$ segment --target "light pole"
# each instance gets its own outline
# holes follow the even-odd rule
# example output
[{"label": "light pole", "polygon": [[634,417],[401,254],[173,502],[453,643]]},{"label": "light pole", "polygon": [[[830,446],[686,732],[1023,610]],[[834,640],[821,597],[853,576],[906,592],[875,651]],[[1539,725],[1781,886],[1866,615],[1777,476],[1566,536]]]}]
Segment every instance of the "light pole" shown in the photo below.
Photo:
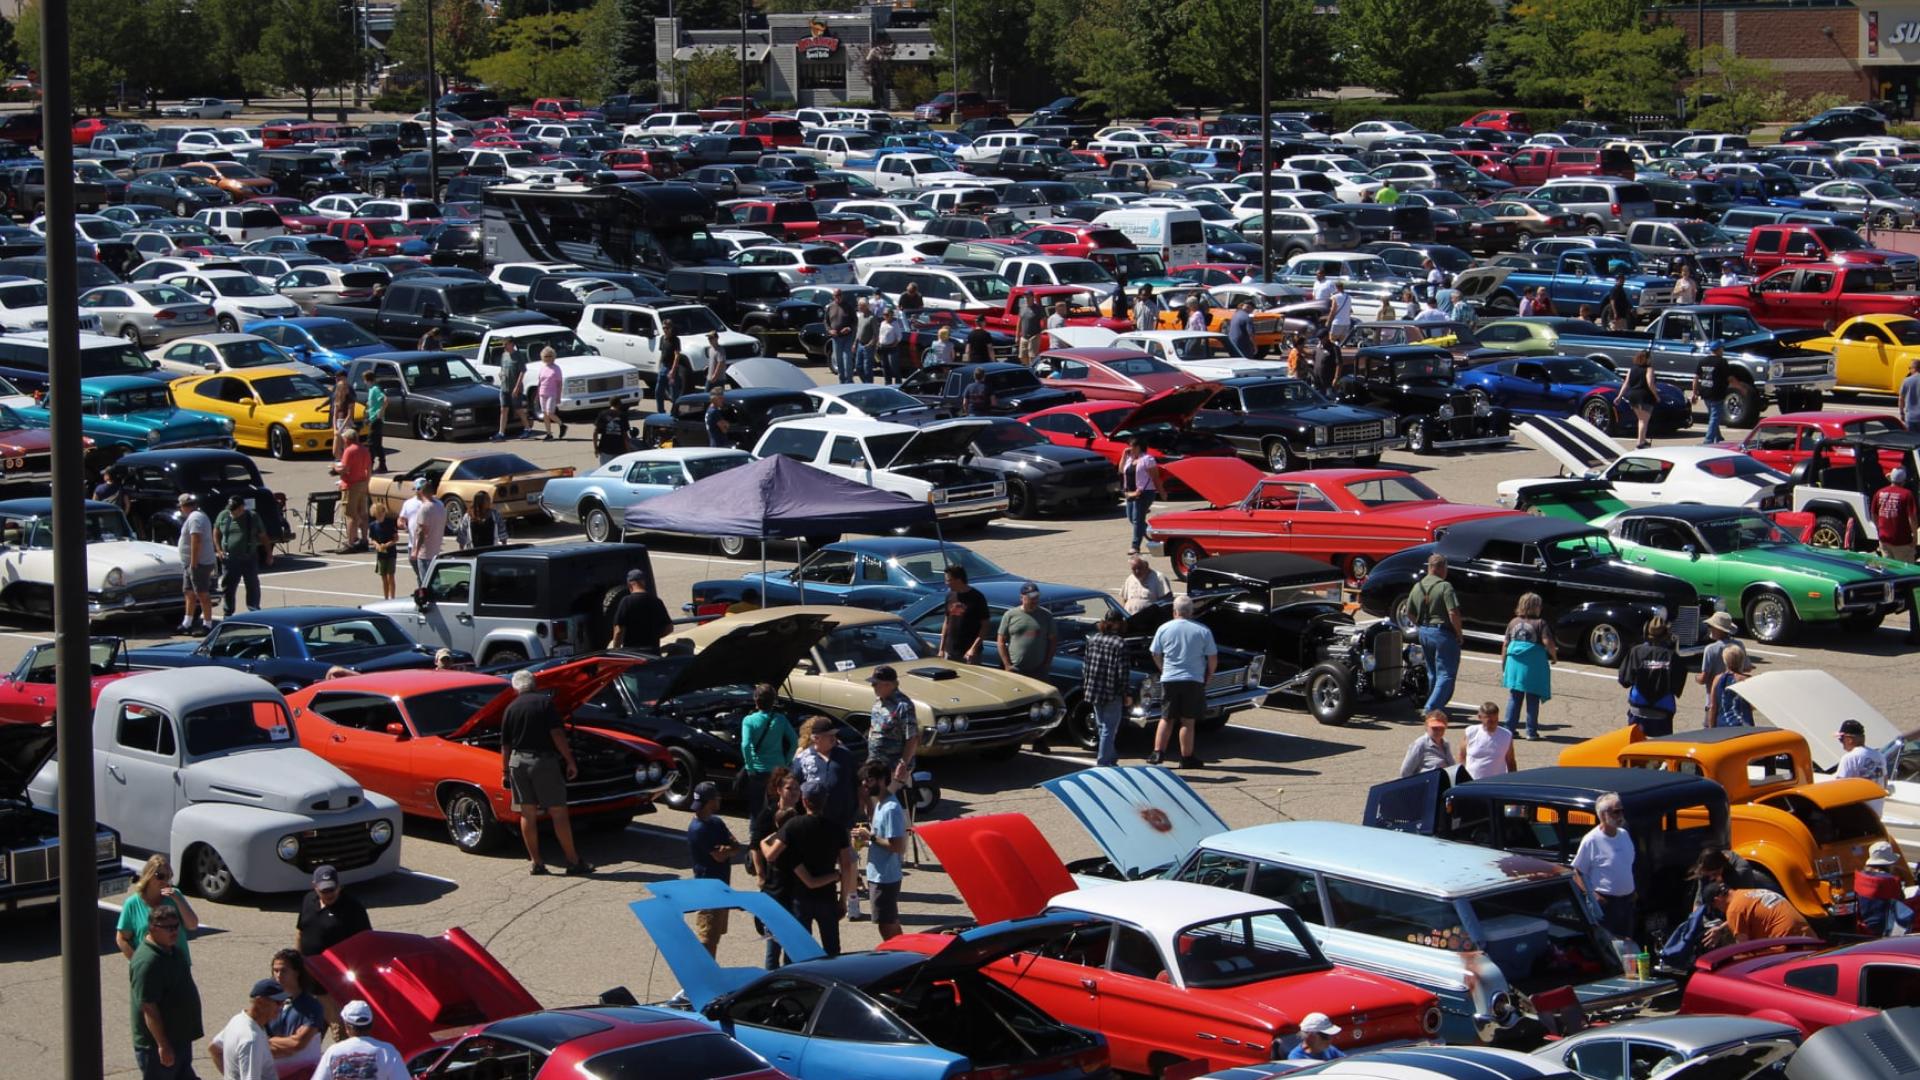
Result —
[{"label": "light pole", "polygon": [[1261,0],[1259,55],[1260,61],[1260,135],[1262,143],[1261,205],[1262,209],[1261,280],[1268,283],[1272,277],[1271,228],[1270,221],[1271,211],[1272,167],[1270,70],[1269,45],[1270,0]]},{"label": "light pole", "polygon": [[435,57],[435,37],[433,15],[436,0],[425,0],[426,57],[427,75],[426,81],[429,119],[429,130],[427,142],[428,159],[429,198],[439,201],[438,168],[438,123]]},{"label": "light pole", "polygon": [[[950,56],[952,64],[952,84],[951,89],[956,106],[958,94],[960,90],[958,54],[957,11],[959,0],[949,0],[950,8]],[[958,109],[949,112],[950,120]]]},{"label": "light pole", "polygon": [[739,135],[746,136],[749,117],[748,88],[748,22],[749,0],[741,0],[740,12],[739,57],[740,128]]}]

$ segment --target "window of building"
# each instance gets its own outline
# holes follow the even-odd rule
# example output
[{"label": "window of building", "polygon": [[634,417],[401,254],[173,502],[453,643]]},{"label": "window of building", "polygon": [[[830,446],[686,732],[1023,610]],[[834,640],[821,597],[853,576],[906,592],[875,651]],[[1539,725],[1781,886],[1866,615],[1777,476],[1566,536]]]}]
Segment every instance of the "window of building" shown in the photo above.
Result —
[{"label": "window of building", "polygon": [[837,50],[831,57],[821,60],[811,60],[801,56],[798,65],[799,90],[845,90],[847,86],[846,60],[841,51]]}]

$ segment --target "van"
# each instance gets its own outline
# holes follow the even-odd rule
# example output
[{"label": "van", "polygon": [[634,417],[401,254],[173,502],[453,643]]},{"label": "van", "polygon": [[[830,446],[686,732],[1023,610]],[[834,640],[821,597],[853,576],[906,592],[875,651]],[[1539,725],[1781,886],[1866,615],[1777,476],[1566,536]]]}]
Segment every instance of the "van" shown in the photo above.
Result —
[{"label": "van", "polygon": [[1597,235],[1602,232],[1623,233],[1632,222],[1641,218],[1657,216],[1652,192],[1643,183],[1610,177],[1595,177],[1550,180],[1535,191],[1533,198],[1545,199],[1582,218],[1588,235]]},{"label": "van", "polygon": [[1005,278],[996,272],[960,267],[908,267],[882,265],[873,267],[864,274],[861,283],[897,301],[909,282],[918,284],[925,308],[983,313],[1004,310],[1012,288]]},{"label": "van", "polygon": [[286,229],[279,215],[267,206],[250,206],[220,207],[201,210],[193,218],[203,224],[214,234],[236,244],[245,244],[255,240],[284,234]]},{"label": "van", "polygon": [[[132,342],[91,332],[82,332],[79,336],[80,358],[80,377],[133,376],[153,379],[157,385],[163,385],[175,376],[160,369],[158,362],[148,357]],[[0,374],[22,392],[45,390],[49,384],[49,349],[45,330],[25,333],[9,333],[0,338]]]},{"label": "van", "polygon": [[1105,211],[1094,218],[1094,224],[1112,227],[1126,235],[1137,249],[1158,253],[1166,265],[1177,266],[1205,262],[1207,250],[1203,220],[1195,210],[1153,207],[1149,208],[1127,208]]}]

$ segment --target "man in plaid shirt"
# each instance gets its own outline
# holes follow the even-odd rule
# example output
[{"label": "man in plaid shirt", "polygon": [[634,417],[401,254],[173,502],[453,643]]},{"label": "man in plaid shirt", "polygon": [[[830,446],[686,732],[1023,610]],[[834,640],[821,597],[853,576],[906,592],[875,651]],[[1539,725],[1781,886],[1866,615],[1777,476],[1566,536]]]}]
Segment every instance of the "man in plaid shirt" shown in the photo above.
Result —
[{"label": "man in plaid shirt", "polygon": [[1083,694],[1093,711],[1098,733],[1097,766],[1117,765],[1116,744],[1123,708],[1127,705],[1130,682],[1124,633],[1126,622],[1118,613],[1109,612],[1099,623],[1096,631],[1086,639],[1083,650]]}]

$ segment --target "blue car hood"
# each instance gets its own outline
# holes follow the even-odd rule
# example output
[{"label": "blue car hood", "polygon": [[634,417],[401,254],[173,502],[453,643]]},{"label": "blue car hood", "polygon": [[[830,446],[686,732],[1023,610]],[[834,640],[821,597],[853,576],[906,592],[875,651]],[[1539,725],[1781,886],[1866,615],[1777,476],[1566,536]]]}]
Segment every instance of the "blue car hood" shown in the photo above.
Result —
[{"label": "blue car hood", "polygon": [[1041,783],[1076,817],[1117,870],[1130,880],[1149,876],[1178,863],[1204,839],[1229,830],[1226,824],[1182,778],[1167,770],[1143,765],[1090,768]]}]

